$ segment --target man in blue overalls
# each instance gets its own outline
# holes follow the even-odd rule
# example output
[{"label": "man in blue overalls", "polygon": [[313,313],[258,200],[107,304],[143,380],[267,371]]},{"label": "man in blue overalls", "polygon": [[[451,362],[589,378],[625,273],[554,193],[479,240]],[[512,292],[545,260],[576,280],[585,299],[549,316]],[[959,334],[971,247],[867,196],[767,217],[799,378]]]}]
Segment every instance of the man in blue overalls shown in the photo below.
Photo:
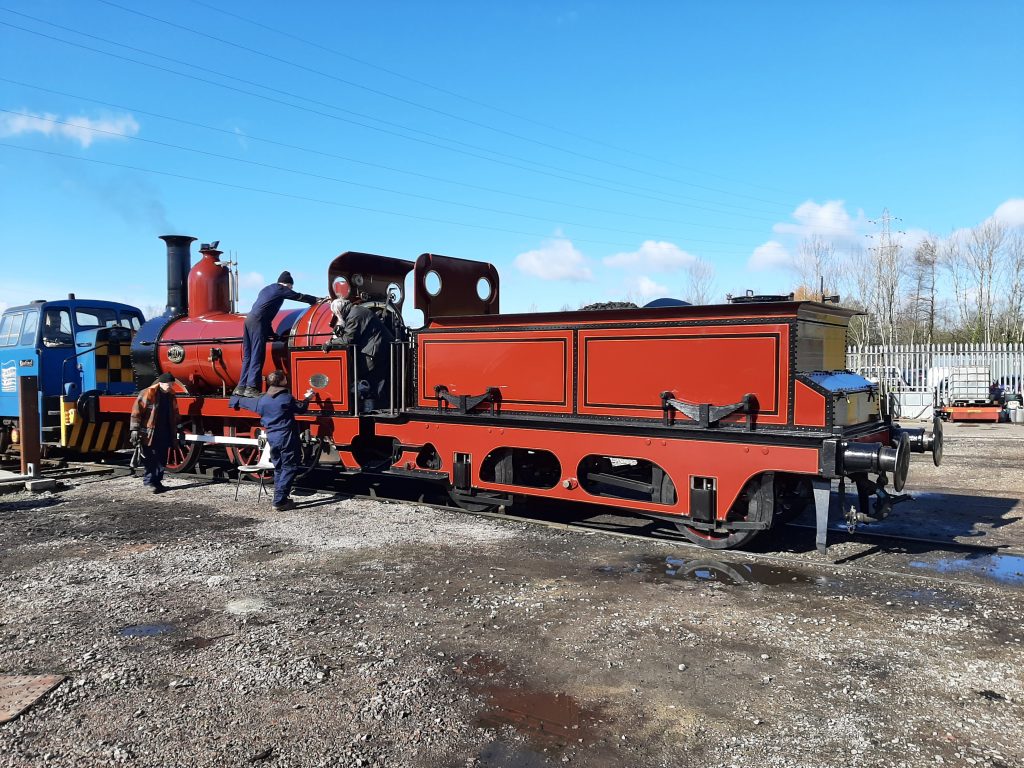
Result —
[{"label": "man in blue overalls", "polygon": [[237,386],[232,394],[247,397],[257,397],[260,393],[260,384],[266,353],[266,343],[273,334],[273,322],[282,305],[285,300],[301,301],[314,306],[319,299],[310,295],[298,293],[292,289],[293,280],[289,271],[283,271],[276,282],[263,288],[258,295],[245,320],[242,341],[242,368]]},{"label": "man in blue overalls", "polygon": [[302,464],[302,450],[295,418],[296,414],[304,414],[314,393],[313,389],[306,390],[303,401],[298,401],[291,395],[286,374],[281,371],[275,371],[267,376],[267,393],[257,397],[233,397],[230,402],[231,407],[244,407],[259,414],[271,448],[271,460],[274,466],[274,480],[275,488],[273,505],[276,511],[284,511],[294,508],[296,504],[288,497]]}]

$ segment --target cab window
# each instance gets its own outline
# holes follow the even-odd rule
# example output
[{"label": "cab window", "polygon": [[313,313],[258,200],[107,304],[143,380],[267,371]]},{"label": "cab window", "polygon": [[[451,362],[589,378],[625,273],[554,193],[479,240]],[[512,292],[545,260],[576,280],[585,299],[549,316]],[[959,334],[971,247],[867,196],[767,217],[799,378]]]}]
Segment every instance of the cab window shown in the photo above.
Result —
[{"label": "cab window", "polygon": [[38,323],[38,312],[33,311],[26,314],[24,326],[21,335],[20,346],[34,347],[36,340],[36,334]]},{"label": "cab window", "polygon": [[122,311],[120,314],[120,325],[131,329],[134,331],[138,331],[141,327],[143,323],[142,317],[138,312],[130,311]]},{"label": "cab window", "polygon": [[115,309],[101,308],[81,308],[75,310],[75,324],[79,329],[112,327],[117,324],[117,313]]},{"label": "cab window", "polygon": [[5,314],[0,321],[0,346],[4,347],[17,345],[20,336],[24,317],[24,313],[19,312]]},{"label": "cab window", "polygon": [[42,334],[42,339],[44,347],[53,347],[70,346],[74,343],[69,311],[65,309],[47,309],[44,314],[44,322]]}]

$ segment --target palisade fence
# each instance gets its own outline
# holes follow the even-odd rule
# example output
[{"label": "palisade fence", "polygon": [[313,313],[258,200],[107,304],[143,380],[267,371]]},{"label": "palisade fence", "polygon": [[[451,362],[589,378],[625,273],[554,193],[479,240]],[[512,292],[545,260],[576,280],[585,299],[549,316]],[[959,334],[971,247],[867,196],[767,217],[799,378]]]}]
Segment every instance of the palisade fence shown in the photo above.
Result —
[{"label": "palisade fence", "polygon": [[963,366],[985,366],[989,368],[991,381],[999,383],[1007,394],[1024,392],[1024,344],[1016,343],[999,344],[928,344],[889,346],[847,347],[847,368],[877,382],[891,407],[894,415],[906,419],[928,419],[932,417],[934,403],[944,401],[949,373],[953,368]]}]

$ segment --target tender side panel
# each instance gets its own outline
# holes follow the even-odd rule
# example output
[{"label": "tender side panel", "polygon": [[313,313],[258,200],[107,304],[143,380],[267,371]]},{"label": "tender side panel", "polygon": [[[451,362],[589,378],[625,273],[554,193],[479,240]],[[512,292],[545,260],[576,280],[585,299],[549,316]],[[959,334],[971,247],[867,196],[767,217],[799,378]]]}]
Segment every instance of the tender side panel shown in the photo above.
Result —
[{"label": "tender side panel", "polygon": [[[759,404],[758,424],[786,424],[788,417],[789,383],[789,324],[758,324],[745,326],[685,327],[650,329],[583,329],[579,331],[580,380],[578,384],[578,413],[582,415],[662,419],[660,392],[671,391],[675,398],[689,402],[723,405],[740,402],[746,393],[755,394]],[[744,417],[729,417],[732,422]]]},{"label": "tender side panel", "polygon": [[494,386],[501,391],[501,409],[527,412],[572,413],[572,377],[573,339],[571,330],[520,332],[445,333],[441,334],[420,333],[418,339],[418,406],[423,407],[437,407],[436,386],[445,386],[452,395],[480,395]]},{"label": "tender side panel", "polygon": [[801,426],[814,426],[821,427],[825,426],[826,408],[825,397],[820,393],[815,391],[802,381],[796,380],[794,388],[794,424]]},{"label": "tender side panel", "polygon": [[[690,477],[713,477],[717,490],[717,518],[723,519],[748,480],[764,472],[771,471],[818,475],[819,450],[815,447],[775,446],[709,440],[657,439],[609,434],[584,434],[552,429],[499,428],[453,423],[412,422],[405,424],[377,423],[377,435],[394,437],[404,449],[395,467],[411,470],[420,447],[431,445],[440,459],[440,470],[451,475],[456,453],[470,455],[472,486],[482,489],[580,501],[665,514],[688,515]],[[677,488],[677,502],[671,505],[603,497],[590,494],[576,482],[582,460],[593,454],[651,461],[664,469]],[[508,448],[547,451],[554,454],[560,466],[560,473],[548,489],[482,481],[480,471],[488,454]]]}]

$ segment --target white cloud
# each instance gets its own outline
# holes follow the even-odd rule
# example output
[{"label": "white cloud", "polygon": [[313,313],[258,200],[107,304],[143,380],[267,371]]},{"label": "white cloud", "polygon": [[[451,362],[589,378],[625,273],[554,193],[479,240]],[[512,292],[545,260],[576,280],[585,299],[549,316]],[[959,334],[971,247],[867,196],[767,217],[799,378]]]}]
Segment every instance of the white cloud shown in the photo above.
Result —
[{"label": "white cloud", "polygon": [[763,271],[781,268],[790,268],[793,264],[792,256],[781,242],[771,240],[755,248],[747,264],[748,269],[754,271]]},{"label": "white cloud", "polygon": [[139,130],[139,123],[130,115],[125,115],[95,119],[83,116],[72,116],[64,117],[51,113],[28,113],[26,114],[5,114],[0,117],[0,137],[9,137],[36,133],[50,137],[70,139],[77,142],[84,148],[88,148],[95,141],[117,139],[136,135]]},{"label": "white cloud", "polygon": [[643,242],[639,249],[631,252],[620,252],[607,257],[603,261],[605,265],[615,267],[633,267],[641,269],[664,272],[682,269],[694,263],[698,259],[671,242],[647,240]]},{"label": "white cloud", "polygon": [[626,286],[628,291],[627,295],[640,299],[641,301],[637,303],[645,302],[656,297],[660,297],[669,295],[669,288],[656,282],[643,274],[626,280]]},{"label": "white cloud", "polygon": [[810,237],[816,235],[833,242],[851,242],[859,239],[859,229],[864,225],[864,216],[862,211],[858,211],[857,216],[853,217],[845,208],[845,202],[841,200],[833,200],[820,204],[810,200],[797,207],[792,215],[795,222],[781,222],[773,225],[773,231],[779,234],[789,234],[801,237]]},{"label": "white cloud", "polygon": [[583,254],[573,246],[570,240],[563,238],[553,238],[543,242],[540,248],[522,253],[515,257],[514,264],[521,272],[546,280],[593,280],[593,274]]},{"label": "white cloud", "polygon": [[998,206],[992,218],[997,220],[1010,227],[1024,226],[1024,198],[1011,198]]}]

